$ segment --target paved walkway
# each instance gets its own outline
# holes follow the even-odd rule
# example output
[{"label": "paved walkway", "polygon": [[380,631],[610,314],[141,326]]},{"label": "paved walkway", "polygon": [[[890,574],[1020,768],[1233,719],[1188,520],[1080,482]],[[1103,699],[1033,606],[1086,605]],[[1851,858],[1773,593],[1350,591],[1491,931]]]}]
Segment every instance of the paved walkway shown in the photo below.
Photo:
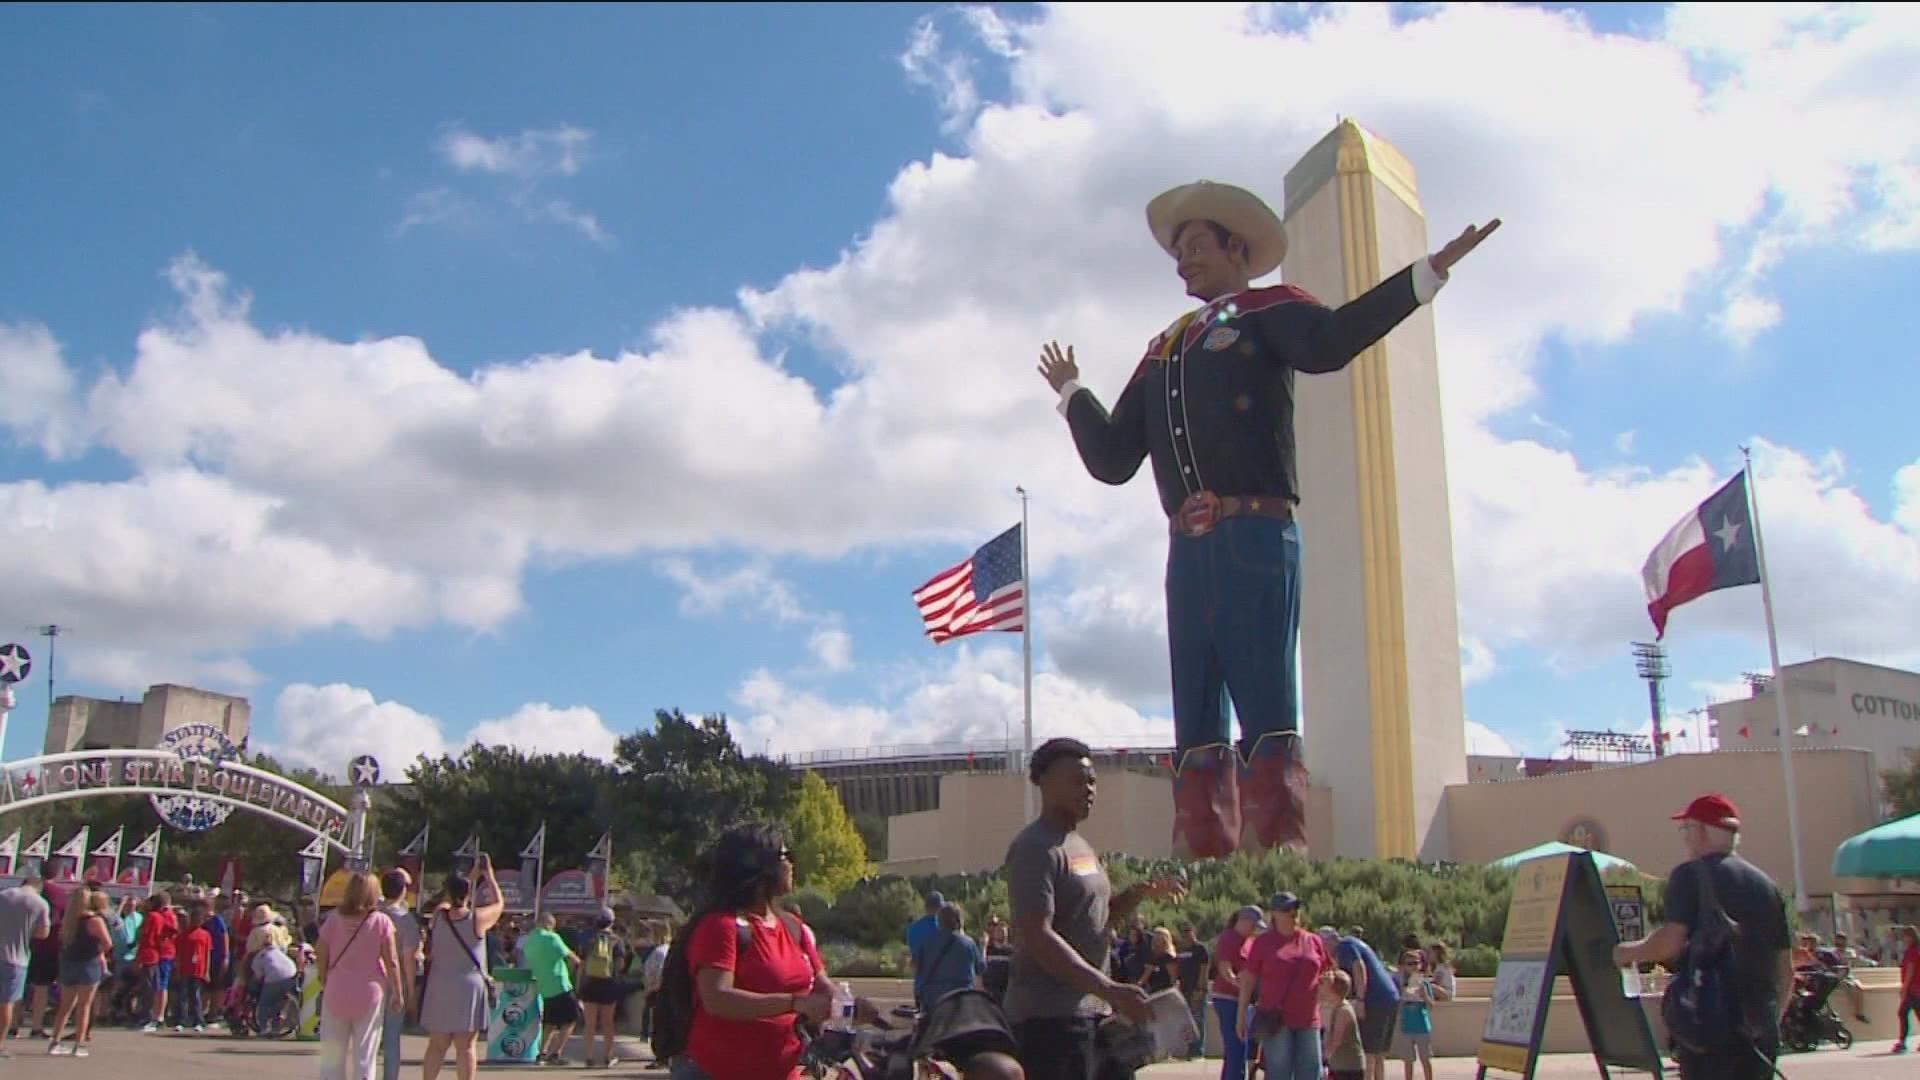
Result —
[{"label": "paved walkway", "polygon": [[[91,1057],[84,1060],[46,1057],[44,1043],[8,1041],[15,1058],[0,1062],[0,1076],[7,1080],[36,1080],[55,1076],[65,1080],[119,1080],[131,1076],[146,1080],[311,1080],[318,1077],[318,1054],[314,1043],[263,1041],[220,1036],[148,1035],[111,1029],[98,1034]],[[1884,1041],[1843,1052],[1830,1048],[1814,1054],[1789,1056],[1781,1062],[1781,1072],[1791,1080],[1907,1080],[1920,1074],[1920,1058],[1891,1056]],[[659,1078],[666,1074],[644,1065],[623,1063],[610,1072],[573,1067],[565,1070],[484,1066],[483,1075]],[[1216,1080],[1220,1070],[1216,1061],[1168,1063],[1142,1072],[1142,1080]],[[1545,1079],[1598,1077],[1591,1057],[1558,1055],[1543,1059],[1534,1076]],[[1472,1059],[1442,1059],[1436,1063],[1435,1080],[1472,1080],[1478,1071]],[[406,1038],[404,1076],[417,1079],[425,1038]],[[1388,1080],[1402,1080],[1401,1065],[1389,1063]],[[450,1066],[442,1075],[448,1080],[457,1080]],[[638,1048],[638,1043],[623,1039],[620,1045]],[[1622,1077],[1646,1075],[1621,1072]]]}]

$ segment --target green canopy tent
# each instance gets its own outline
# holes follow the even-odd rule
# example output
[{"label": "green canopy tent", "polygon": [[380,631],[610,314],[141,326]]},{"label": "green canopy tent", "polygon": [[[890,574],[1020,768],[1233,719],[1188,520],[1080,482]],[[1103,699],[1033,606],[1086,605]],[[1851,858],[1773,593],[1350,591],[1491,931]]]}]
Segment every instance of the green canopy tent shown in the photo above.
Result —
[{"label": "green canopy tent", "polygon": [[[1512,869],[1527,861],[1538,858],[1582,852],[1590,850],[1557,841],[1552,841],[1494,860],[1490,865],[1504,869]],[[1638,872],[1638,868],[1628,861],[1600,852],[1591,852],[1598,870],[1602,872],[1617,868]]]},{"label": "green canopy tent", "polygon": [[1877,826],[1848,839],[1839,845],[1834,852],[1831,868],[1835,878],[1920,878],[1920,813]]}]

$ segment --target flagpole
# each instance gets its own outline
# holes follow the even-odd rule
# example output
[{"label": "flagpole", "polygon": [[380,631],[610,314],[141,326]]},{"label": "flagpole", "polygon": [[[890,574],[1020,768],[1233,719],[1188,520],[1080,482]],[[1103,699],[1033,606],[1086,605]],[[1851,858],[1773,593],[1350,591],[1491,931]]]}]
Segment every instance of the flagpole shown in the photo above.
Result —
[{"label": "flagpole", "polygon": [[[1023,487],[1017,487],[1022,506],[1021,543],[1023,610],[1024,715],[1022,772],[1030,762],[1033,751],[1032,687],[1033,680],[1032,665],[1031,632],[1034,609],[1028,554],[1028,494]],[[1035,817],[1035,787],[1023,777],[1021,785],[1024,793],[1024,809],[1026,820],[1031,822]]]},{"label": "flagpole", "polygon": [[1787,687],[1782,674],[1768,570],[1758,507],[1757,489],[1752,472],[1750,450],[1743,445],[1742,451],[1751,525],[1753,529],[1767,631],[1788,815],[1788,829],[1794,880],[1796,912],[1807,911],[1808,901],[1802,864],[1797,798],[1792,755],[1792,732],[1786,703]]}]

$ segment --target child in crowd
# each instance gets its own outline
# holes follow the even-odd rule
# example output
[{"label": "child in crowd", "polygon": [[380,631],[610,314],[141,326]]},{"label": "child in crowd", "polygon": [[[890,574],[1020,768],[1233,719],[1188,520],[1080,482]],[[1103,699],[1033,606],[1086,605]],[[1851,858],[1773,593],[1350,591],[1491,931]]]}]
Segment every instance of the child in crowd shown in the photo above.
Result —
[{"label": "child in crowd", "polygon": [[188,919],[188,930],[180,937],[178,947],[178,972],[182,985],[181,1013],[175,1031],[190,1029],[197,1033],[205,1033],[203,1003],[210,975],[212,940],[206,924],[211,908],[204,899],[193,902]]},{"label": "child in crowd", "polygon": [[1425,958],[1420,950],[1407,950],[1400,955],[1397,981],[1400,988],[1400,1011],[1397,1040],[1405,1069],[1406,1080],[1412,1080],[1416,1059],[1422,1067],[1424,1080],[1434,1080],[1431,1053],[1432,1035],[1431,1004],[1436,998],[1431,978],[1424,972]]},{"label": "child in crowd", "polygon": [[1365,1061],[1357,1030],[1358,1019],[1351,1002],[1352,978],[1347,972],[1335,969],[1322,974],[1319,989],[1321,1010],[1326,1019],[1326,1032],[1323,1041],[1323,1056],[1330,1080],[1365,1080]]}]

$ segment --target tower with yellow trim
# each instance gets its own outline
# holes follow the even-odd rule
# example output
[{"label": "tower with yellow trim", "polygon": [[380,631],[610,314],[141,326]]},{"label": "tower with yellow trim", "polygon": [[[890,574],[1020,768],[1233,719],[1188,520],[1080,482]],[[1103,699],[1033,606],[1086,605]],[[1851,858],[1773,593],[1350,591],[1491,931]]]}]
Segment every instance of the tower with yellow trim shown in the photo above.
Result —
[{"label": "tower with yellow trim", "polygon": [[[1446,785],[1467,782],[1459,633],[1433,305],[1424,306],[1340,373],[1297,377],[1295,415],[1302,503],[1301,726],[1314,785],[1331,790],[1334,854],[1356,857],[1446,858],[1448,848],[1443,796]],[[1284,186],[1288,250],[1282,278],[1336,307],[1432,251],[1411,165],[1396,149],[1351,120],[1343,120],[1288,171]]]}]

